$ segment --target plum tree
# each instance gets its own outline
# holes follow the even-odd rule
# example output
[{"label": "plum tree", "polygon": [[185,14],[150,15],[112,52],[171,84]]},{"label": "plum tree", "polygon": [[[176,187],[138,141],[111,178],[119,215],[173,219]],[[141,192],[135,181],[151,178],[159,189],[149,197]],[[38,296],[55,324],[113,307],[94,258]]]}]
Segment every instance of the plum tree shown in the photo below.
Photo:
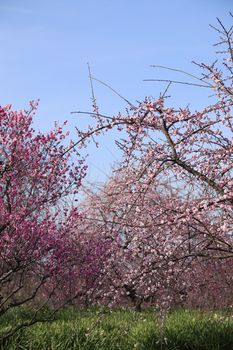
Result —
[{"label": "plum tree", "polygon": [[[180,276],[185,276],[184,271],[190,271],[196,265],[198,271],[199,262],[204,261],[203,266],[210,266],[210,261],[219,261],[218,265],[224,267],[220,262],[225,259],[231,264],[233,256],[233,192],[232,188],[233,180],[233,118],[232,114],[233,80],[233,55],[232,42],[233,28],[227,29],[219,19],[219,27],[220,43],[224,48],[220,53],[221,59],[211,64],[199,64],[203,74],[197,78],[200,84],[213,92],[213,102],[200,110],[192,110],[188,107],[184,108],[166,107],[167,97],[163,93],[157,99],[147,98],[136,106],[131,103],[129,111],[124,115],[109,116],[101,115],[96,108],[90,115],[94,122],[86,131],[77,129],[79,138],[76,144],[82,147],[102,133],[115,129],[124,136],[115,140],[124,157],[114,174],[119,174],[120,182],[115,176],[107,185],[107,191],[98,194],[102,198],[97,198],[95,206],[99,212],[98,220],[102,220],[101,230],[105,229],[105,235],[112,236],[115,247],[115,254],[112,259],[112,266],[119,265],[110,269],[114,289],[118,288],[117,279],[120,275],[120,286],[125,288],[125,292],[134,298],[135,294],[147,296],[151,288],[155,294],[159,293],[155,280],[160,284],[159,273],[164,286],[169,286],[168,290],[172,291],[171,284],[180,284]],[[184,287],[190,282],[183,280]],[[135,291],[136,280],[140,282]],[[147,285],[151,277],[151,286]],[[113,183],[115,189],[110,189]],[[162,187],[164,192],[159,192]],[[186,276],[192,276],[188,272]]]},{"label": "plum tree", "polygon": [[[0,315],[3,316],[13,308],[19,307],[33,301],[38,306],[32,319],[29,323],[35,322],[38,318],[39,310],[53,298],[57,300],[57,306],[76,296],[76,290],[61,300],[59,291],[66,288],[65,281],[72,278],[76,278],[75,261],[80,251],[73,237],[75,228],[80,224],[80,216],[75,208],[68,208],[61,203],[68,195],[76,194],[85,175],[86,168],[76,150],[68,151],[62,142],[66,136],[61,127],[57,126],[55,130],[47,134],[37,133],[32,129],[33,116],[37,107],[37,102],[31,102],[29,111],[13,111],[10,106],[2,107],[0,111],[0,246]],[[10,335],[14,330],[9,330],[5,333],[0,335],[1,339]],[[20,324],[16,329],[24,325]]]}]

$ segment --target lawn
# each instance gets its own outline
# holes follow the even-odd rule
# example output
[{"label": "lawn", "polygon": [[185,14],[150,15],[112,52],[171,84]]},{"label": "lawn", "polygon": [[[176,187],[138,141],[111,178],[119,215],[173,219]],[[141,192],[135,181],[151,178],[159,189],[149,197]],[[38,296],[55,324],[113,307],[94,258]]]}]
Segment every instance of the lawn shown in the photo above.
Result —
[{"label": "lawn", "polygon": [[[233,349],[233,319],[228,312],[206,312],[191,310],[177,310],[170,312],[167,318],[163,336],[163,342],[161,345],[161,333],[159,327],[159,320],[153,310],[146,310],[140,313],[126,310],[112,310],[96,308],[92,308],[87,310],[81,310],[69,309],[63,310],[56,314],[55,320],[49,323],[39,323],[27,328],[21,330],[13,337],[0,346],[1,350],[17,350],[21,349],[28,350],[77,350],[131,350],[135,349],[146,350],[154,349],[175,350],[229,350]],[[1,331],[3,331],[8,327],[30,317],[31,311],[23,308],[20,311],[12,313],[6,318],[1,320]]]}]

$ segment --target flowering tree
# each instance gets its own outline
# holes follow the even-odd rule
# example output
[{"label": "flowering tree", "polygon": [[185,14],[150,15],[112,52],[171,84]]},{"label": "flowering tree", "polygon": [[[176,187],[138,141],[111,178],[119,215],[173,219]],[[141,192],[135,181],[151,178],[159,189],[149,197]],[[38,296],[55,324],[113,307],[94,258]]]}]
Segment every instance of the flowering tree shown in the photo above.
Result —
[{"label": "flowering tree", "polygon": [[[124,188],[119,187],[118,198],[114,203],[115,208],[109,213],[109,218],[116,217],[121,236],[128,242],[127,253],[142,258],[142,251],[148,250],[146,255],[155,258],[158,268],[154,269],[153,276],[157,278],[156,273],[163,271],[156,255],[170,266],[162,278],[169,284],[175,272],[176,282],[184,267],[188,269],[196,258],[206,261],[227,259],[231,261],[233,257],[233,210],[232,171],[233,145],[232,141],[233,127],[232,105],[233,89],[233,58],[232,39],[233,29],[227,30],[219,20],[220,26],[217,30],[224,49],[220,53],[223,57],[220,62],[216,61],[212,65],[198,64],[202,71],[201,77],[196,77],[200,85],[213,91],[213,103],[199,111],[192,111],[188,107],[179,109],[165,106],[167,99],[164,93],[154,100],[147,98],[136,106],[130,104],[130,111],[125,115],[107,116],[101,115],[97,109],[89,115],[97,122],[86,131],[78,130],[79,139],[78,143],[81,147],[94,137],[115,128],[120,132],[124,131],[124,138],[116,141],[123,153],[123,159],[118,171],[124,174]],[[130,265],[137,272],[140,266],[139,278],[141,282],[145,278],[148,282],[149,270],[144,270],[136,257]],[[170,178],[174,184],[172,194],[160,196],[158,190]],[[125,281],[128,274],[124,265]],[[145,265],[150,265],[150,257]],[[150,229],[146,229],[148,222]]]},{"label": "flowering tree", "polygon": [[[172,210],[172,199],[177,200],[176,194],[169,191],[171,187],[166,183],[160,185],[160,189],[151,187],[145,194],[140,194],[140,183],[135,183],[133,175],[118,174],[114,176],[98,191],[86,190],[87,198],[83,205],[85,209],[83,213],[83,221],[93,236],[109,242],[108,255],[104,262],[102,272],[98,277],[98,281],[95,291],[95,297],[111,304],[131,302],[136,309],[140,309],[142,302],[148,302],[153,303],[164,302],[163,298],[165,293],[172,289],[173,297],[177,298],[179,293],[185,286],[176,285],[177,271],[181,272],[183,265],[179,269],[173,270],[172,256],[177,257],[179,251],[180,255],[183,248],[176,244],[170,244],[174,234],[166,223],[165,217],[169,217],[168,212]],[[169,279],[164,278],[169,270],[170,275]]]},{"label": "flowering tree", "polygon": [[[30,102],[30,111],[12,111],[10,105],[0,109],[0,247],[0,316],[4,315],[11,309],[33,301],[39,307],[30,323],[36,322],[39,310],[52,299],[59,305],[71,298],[75,297],[77,290],[74,290],[61,300],[61,290],[67,290],[67,281],[77,277],[74,266],[80,250],[73,237],[74,231],[80,223],[80,216],[75,208],[68,208],[62,203],[68,195],[76,194],[80,186],[86,170],[80,157],[74,149],[68,151],[62,143],[66,135],[60,126],[47,134],[40,133],[36,134],[32,127],[33,116],[37,106],[37,102]],[[14,330],[2,334],[2,338],[9,336]]]},{"label": "flowering tree", "polygon": [[[227,295],[231,295],[232,288],[230,287],[231,275],[229,275],[229,261],[225,263],[216,262],[212,265],[210,259],[200,258],[196,252],[196,246],[202,243],[197,235],[198,225],[194,222],[186,223],[180,222],[171,227],[171,220],[175,219],[174,202],[181,207],[186,199],[182,197],[182,188],[174,188],[172,182],[165,182],[161,180],[160,185],[155,187],[151,186],[144,194],[140,192],[141,184],[135,181],[133,174],[117,173],[97,192],[90,189],[85,190],[87,198],[82,206],[86,209],[83,212],[83,224],[87,233],[88,229],[92,236],[109,242],[108,255],[103,263],[103,269],[99,274],[95,287],[94,300],[110,304],[132,304],[138,311],[143,305],[154,305],[166,307],[177,303],[209,306],[213,305],[220,289]],[[222,301],[222,305],[230,304],[230,297]],[[202,286],[202,301],[198,294],[199,286]],[[204,223],[208,226],[208,218],[201,218]],[[194,282],[198,288],[193,288]]]}]

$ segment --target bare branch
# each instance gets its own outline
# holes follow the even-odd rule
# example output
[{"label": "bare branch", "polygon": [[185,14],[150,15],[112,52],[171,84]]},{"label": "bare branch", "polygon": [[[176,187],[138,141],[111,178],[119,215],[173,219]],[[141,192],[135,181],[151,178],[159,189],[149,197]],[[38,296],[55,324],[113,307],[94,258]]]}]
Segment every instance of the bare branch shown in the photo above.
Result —
[{"label": "bare branch", "polygon": [[180,69],[168,67],[160,65],[151,65],[151,67],[155,68],[159,68],[168,70],[178,72],[184,74],[193,78],[199,81],[203,82],[203,81],[208,85],[210,86],[208,87],[212,87],[212,86],[209,82],[205,81],[202,79],[190,73]]},{"label": "bare branch", "polygon": [[128,100],[119,93],[109,85],[102,81],[96,78],[92,77],[92,79],[96,81],[105,86],[112,91],[118,96],[126,102],[133,110],[137,109],[137,107],[135,106]]},{"label": "bare branch", "polygon": [[154,82],[152,81],[157,82],[164,82],[171,83],[182,84],[192,86],[208,88],[211,88],[211,86],[207,85],[193,83],[180,81],[173,80],[167,79],[143,79],[143,81]]}]

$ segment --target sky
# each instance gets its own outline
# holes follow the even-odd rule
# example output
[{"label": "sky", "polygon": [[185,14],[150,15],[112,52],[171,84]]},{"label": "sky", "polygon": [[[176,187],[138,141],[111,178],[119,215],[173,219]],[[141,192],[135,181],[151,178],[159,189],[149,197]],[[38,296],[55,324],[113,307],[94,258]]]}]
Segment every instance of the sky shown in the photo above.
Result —
[{"label": "sky", "polygon": [[[165,87],[164,83],[145,82],[144,79],[152,78],[188,80],[179,73],[150,67],[150,65],[161,65],[181,69],[198,75],[198,69],[191,61],[210,63],[216,58],[214,45],[218,40],[217,34],[208,24],[217,25],[216,17],[220,18],[227,27],[232,25],[232,19],[229,15],[229,11],[233,12],[233,0],[109,0],[42,0],[38,1],[26,0],[0,0],[0,75],[1,79],[0,90],[0,105],[12,104],[13,109],[26,109],[30,100],[40,98],[39,108],[35,118],[35,129],[44,132],[53,128],[55,120],[61,122],[67,120],[72,139],[77,140],[75,127],[85,128],[90,121],[87,115],[70,114],[74,111],[91,111],[91,94],[88,76],[87,61],[91,65],[92,75],[110,85],[134,104],[136,100],[143,100],[145,96],[152,96],[156,98]],[[114,133],[100,139],[100,148],[96,149],[92,144],[87,151],[89,155],[87,162],[89,167],[87,177],[88,181],[104,181],[109,174],[114,163],[120,159],[120,154],[114,143]],[[190,103],[192,108],[199,108],[212,101],[205,90],[192,87],[173,85],[170,89],[171,98],[170,103],[176,106],[185,106]],[[125,110],[126,103],[101,84],[95,83],[94,88],[100,112],[106,115],[112,115]]]}]

